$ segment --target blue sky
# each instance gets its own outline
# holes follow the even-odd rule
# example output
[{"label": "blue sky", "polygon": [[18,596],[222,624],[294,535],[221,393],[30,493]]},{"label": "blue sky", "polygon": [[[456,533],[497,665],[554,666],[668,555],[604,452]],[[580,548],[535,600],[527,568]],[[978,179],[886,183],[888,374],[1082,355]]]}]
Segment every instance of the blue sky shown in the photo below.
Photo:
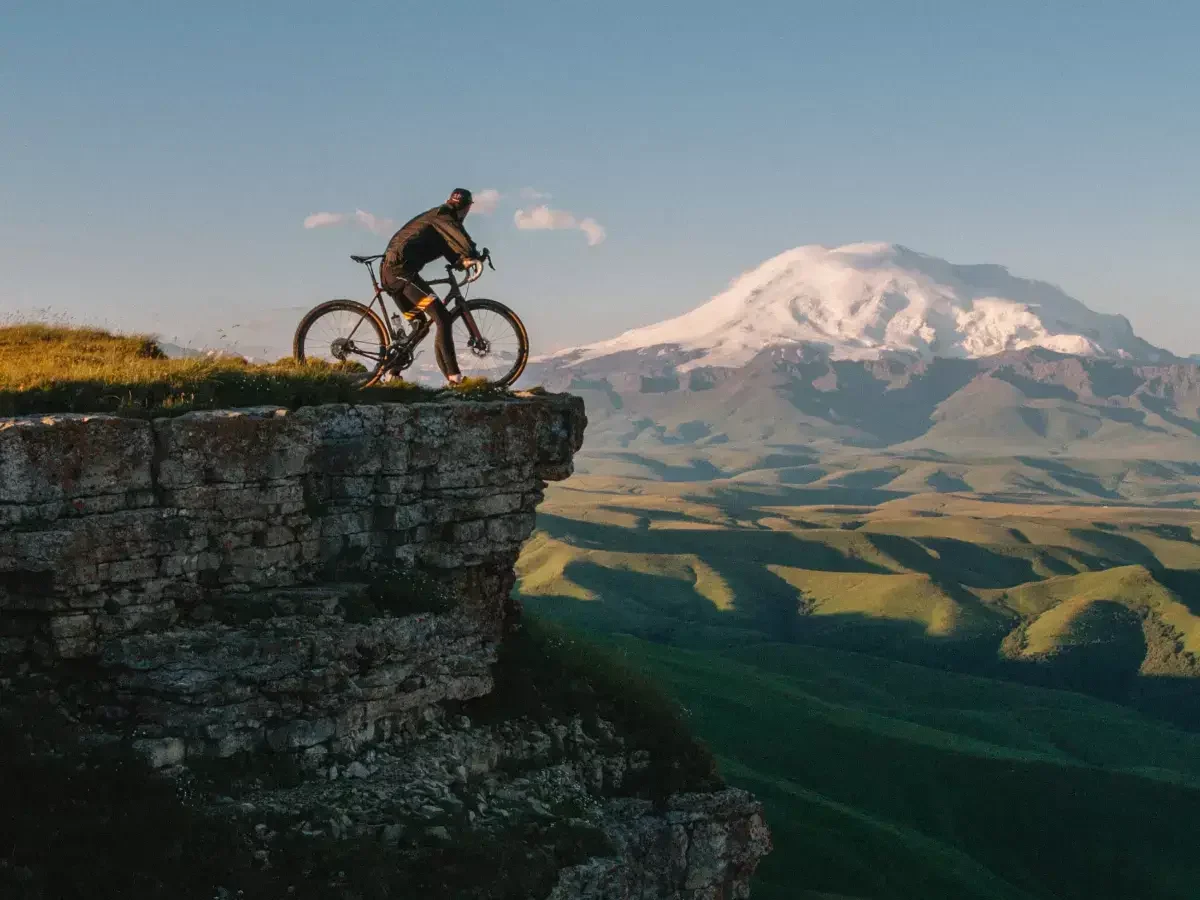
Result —
[{"label": "blue sky", "polygon": [[[353,224],[305,229],[305,218],[321,211],[401,220],[440,201],[454,185],[503,192],[496,213],[467,220],[478,241],[494,250],[498,267],[475,291],[508,302],[524,315],[539,351],[605,337],[694,307],[761,260],[797,244],[889,240],[957,262],[998,262],[1019,274],[1053,281],[1098,310],[1125,313],[1144,337],[1178,352],[1200,352],[1196,252],[1200,231],[1200,3],[634,3],[516,2],[512,3],[78,2],[8,2],[0,13],[0,314],[40,307],[73,318],[206,341],[221,327],[261,320],[286,344],[296,318],[286,311],[337,296],[364,296],[365,273],[346,258],[350,252],[380,252],[386,238]],[[548,206],[603,225],[607,238],[591,246],[581,230],[518,230],[513,217],[526,187],[549,195]]]}]

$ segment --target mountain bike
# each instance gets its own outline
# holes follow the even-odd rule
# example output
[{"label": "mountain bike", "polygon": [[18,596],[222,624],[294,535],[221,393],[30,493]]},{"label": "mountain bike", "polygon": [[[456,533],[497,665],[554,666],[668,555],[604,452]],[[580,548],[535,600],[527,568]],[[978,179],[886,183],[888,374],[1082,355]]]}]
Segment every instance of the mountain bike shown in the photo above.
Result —
[{"label": "mountain bike", "polygon": [[[383,292],[373,264],[382,258],[382,254],[373,256],[350,256],[352,261],[367,266],[375,295],[368,305],[349,299],[330,300],[313,308],[302,319],[294,336],[293,355],[300,362],[316,359],[351,368],[360,387],[370,387],[409,368],[414,363],[419,345],[429,333],[433,320],[419,311],[410,329],[400,311],[389,315]],[[447,278],[427,282],[431,285],[449,285],[443,299],[450,313],[451,338],[463,378],[480,378],[497,385],[509,386],[519,378],[528,360],[528,335],[518,315],[501,303],[487,299],[467,299],[461,290],[482,276],[485,263],[494,270],[490,254],[486,248],[460,281],[454,276],[454,266],[446,264]]]}]

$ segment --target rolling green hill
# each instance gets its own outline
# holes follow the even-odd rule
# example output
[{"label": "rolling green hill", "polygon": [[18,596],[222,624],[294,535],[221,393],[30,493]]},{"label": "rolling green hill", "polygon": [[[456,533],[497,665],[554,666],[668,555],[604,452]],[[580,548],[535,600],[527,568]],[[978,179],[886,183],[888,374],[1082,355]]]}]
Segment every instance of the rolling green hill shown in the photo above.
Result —
[{"label": "rolling green hill", "polygon": [[618,493],[611,478],[583,478],[549,494],[536,535],[519,562],[520,591],[561,615],[588,627],[615,627],[641,637],[694,646],[713,640],[744,642],[780,640],[879,653],[890,658],[1080,690],[1130,702],[1182,722],[1200,707],[1200,596],[1200,549],[1192,512],[1119,507],[1024,505],[939,496],[934,504],[909,497],[875,506],[786,506],[774,492],[740,487],[641,482],[637,494]]},{"label": "rolling green hill", "polygon": [[1099,900],[1103,898],[1193,898],[1200,871],[1191,843],[1200,823],[1200,737],[1177,731],[1117,706],[1073,694],[942,672],[840,651],[774,644],[698,652],[619,637],[615,645],[677,692],[696,730],[711,743],[729,779],[754,791],[766,804],[777,847],[761,868],[753,896],[769,900],[830,894],[867,898],[1002,898],[1006,900]]},{"label": "rolling green hill", "polygon": [[[537,533],[520,560],[518,589],[529,609],[583,628],[613,644],[675,691],[730,779],[755,791],[765,802],[778,847],[756,880],[755,898],[1006,898],[1034,900],[1192,898],[1200,875],[1190,843],[1200,823],[1200,514],[1188,508],[1134,505],[1118,497],[1134,474],[1170,482],[1172,466],[993,458],[975,462],[886,458],[763,459],[771,468],[712,473],[735,458],[714,451],[688,465],[677,463],[633,477],[600,467],[549,490]],[[1013,484],[1014,473],[1052,481],[1062,492],[1021,495],[970,488]]]}]

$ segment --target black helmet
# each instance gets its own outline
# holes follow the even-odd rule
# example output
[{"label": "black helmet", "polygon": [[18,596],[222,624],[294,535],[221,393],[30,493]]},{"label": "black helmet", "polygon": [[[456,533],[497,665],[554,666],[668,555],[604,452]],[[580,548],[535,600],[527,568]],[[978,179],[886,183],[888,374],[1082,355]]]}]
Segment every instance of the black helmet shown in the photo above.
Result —
[{"label": "black helmet", "polygon": [[456,210],[466,208],[471,206],[473,202],[473,197],[469,190],[462,188],[456,188],[451,193],[445,205]]}]

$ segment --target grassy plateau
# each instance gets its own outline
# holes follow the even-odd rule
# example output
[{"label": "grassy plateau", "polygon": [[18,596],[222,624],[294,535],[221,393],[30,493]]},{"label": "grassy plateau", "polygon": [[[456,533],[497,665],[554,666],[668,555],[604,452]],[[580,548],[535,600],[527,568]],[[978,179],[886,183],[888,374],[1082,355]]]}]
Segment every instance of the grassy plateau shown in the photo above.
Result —
[{"label": "grassy plateau", "polygon": [[[153,339],[145,336],[116,334],[96,329],[37,324],[0,326],[0,416],[99,412],[135,416],[173,415],[197,409],[277,405],[291,408],[333,402],[407,402],[435,397],[438,391],[398,379],[362,391],[354,382],[354,366],[334,366],[315,361],[301,364],[287,357],[271,364],[253,364],[234,356],[206,356],[177,359],[168,358]],[[505,393],[476,380],[456,387],[452,394],[468,397],[501,396]]]}]

